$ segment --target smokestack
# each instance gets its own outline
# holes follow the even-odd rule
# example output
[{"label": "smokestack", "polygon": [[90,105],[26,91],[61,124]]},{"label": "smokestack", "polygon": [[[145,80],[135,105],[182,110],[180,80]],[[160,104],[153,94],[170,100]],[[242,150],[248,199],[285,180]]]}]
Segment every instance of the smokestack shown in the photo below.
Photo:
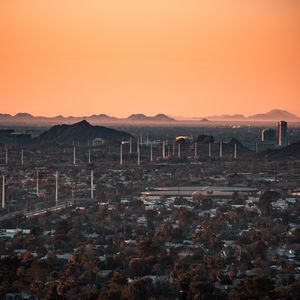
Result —
[{"label": "smokestack", "polygon": [[210,159],[212,155],[212,146],[210,142],[209,144],[208,155]]},{"label": "smokestack", "polygon": [[175,156],[175,142],[173,142],[172,155]]},{"label": "smokestack", "polygon": [[139,138],[137,138],[137,153],[139,150]]},{"label": "smokestack", "polygon": [[91,170],[91,199],[95,198],[93,197],[94,185],[94,181],[93,170]]},{"label": "smokestack", "polygon": [[164,160],[165,158],[165,141],[163,141],[163,145],[162,154]]},{"label": "smokestack", "polygon": [[194,150],[195,150],[194,157],[197,158],[197,142],[195,142],[194,147],[195,147]]},{"label": "smokestack", "polygon": [[179,141],[178,143],[178,158],[180,158],[181,154],[181,146]]},{"label": "smokestack", "polygon": [[146,138],[146,144],[148,148],[149,142],[149,135],[147,131]]},{"label": "smokestack", "polygon": [[223,143],[224,142],[220,141],[220,146],[219,144],[220,150],[220,158],[224,157],[223,156]]},{"label": "smokestack", "polygon": [[3,174],[2,179],[2,207],[4,210],[5,206],[5,177]]}]

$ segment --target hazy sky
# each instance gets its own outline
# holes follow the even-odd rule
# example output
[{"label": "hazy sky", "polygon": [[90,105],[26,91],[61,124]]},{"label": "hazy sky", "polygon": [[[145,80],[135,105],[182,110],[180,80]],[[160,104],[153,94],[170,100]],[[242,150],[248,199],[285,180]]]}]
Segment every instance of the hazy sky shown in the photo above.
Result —
[{"label": "hazy sky", "polygon": [[28,112],[37,115],[82,115],[106,113],[117,117],[139,112],[152,115],[160,112],[178,116],[192,117],[228,113],[243,113],[247,115],[276,108],[285,109],[300,115],[300,0],[153,0],[149,1],[133,0],[111,0],[107,1],[93,0],[0,0],[0,113]]}]

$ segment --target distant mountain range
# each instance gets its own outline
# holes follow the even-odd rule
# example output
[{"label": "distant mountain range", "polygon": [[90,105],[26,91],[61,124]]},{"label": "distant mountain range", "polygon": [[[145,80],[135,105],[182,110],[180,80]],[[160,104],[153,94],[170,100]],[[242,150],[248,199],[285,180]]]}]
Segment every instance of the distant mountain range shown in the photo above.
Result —
[{"label": "distant mountain range", "polygon": [[300,118],[294,114],[284,110],[275,109],[266,113],[262,113],[253,115],[251,115],[247,117],[241,114],[226,115],[214,116],[207,117],[208,120],[215,121],[219,120],[230,121],[277,121],[281,120],[292,121],[300,121]]},{"label": "distant mountain range", "polygon": [[48,144],[69,144],[75,142],[87,142],[92,140],[96,138],[100,138],[104,139],[115,140],[128,139],[131,135],[125,132],[109,128],[102,126],[94,126],[90,124],[85,120],[71,125],[55,125],[35,139],[35,142],[39,143]]},{"label": "distant mountain range", "polygon": [[54,117],[34,116],[30,114],[26,113],[19,113],[15,115],[4,114],[0,114],[0,123],[36,123],[49,124],[66,123],[68,124],[81,121],[83,119],[95,123],[109,123],[113,124],[118,123],[151,123],[172,122],[176,122],[176,120],[164,114],[158,114],[154,116],[147,116],[143,114],[133,114],[126,118],[118,118],[104,114],[100,114],[98,115],[94,114],[90,116],[84,116],[76,117],[72,116],[66,117],[60,115]]},{"label": "distant mountain range", "polygon": [[76,117],[72,116],[66,117],[60,115],[53,117],[36,116],[26,113],[19,113],[15,115],[5,114],[0,114],[0,123],[5,124],[9,123],[40,124],[45,124],[49,125],[54,124],[69,124],[79,122],[84,119],[95,124],[143,124],[148,123],[152,124],[177,123],[196,123],[219,122],[223,121],[232,122],[241,122],[245,121],[249,122],[276,122],[280,120],[284,120],[294,122],[300,122],[300,118],[294,114],[284,110],[275,109],[266,113],[262,113],[249,116],[245,116],[241,114],[225,115],[216,115],[204,118],[176,119],[161,113],[154,116],[148,116],[144,114],[133,114],[126,118],[119,118],[102,114],[95,114],[88,116],[84,116]]}]

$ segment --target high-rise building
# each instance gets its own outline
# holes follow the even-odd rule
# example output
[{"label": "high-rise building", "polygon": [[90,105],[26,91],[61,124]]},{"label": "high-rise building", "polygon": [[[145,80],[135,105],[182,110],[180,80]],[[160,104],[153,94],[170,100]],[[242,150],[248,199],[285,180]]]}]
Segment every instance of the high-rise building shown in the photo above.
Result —
[{"label": "high-rise building", "polygon": [[262,132],[261,137],[261,141],[262,143],[266,143],[275,144],[276,142],[276,133],[274,129],[263,129]]},{"label": "high-rise building", "polygon": [[278,145],[281,146],[286,146],[288,144],[287,127],[287,122],[285,121],[279,121],[278,124]]}]

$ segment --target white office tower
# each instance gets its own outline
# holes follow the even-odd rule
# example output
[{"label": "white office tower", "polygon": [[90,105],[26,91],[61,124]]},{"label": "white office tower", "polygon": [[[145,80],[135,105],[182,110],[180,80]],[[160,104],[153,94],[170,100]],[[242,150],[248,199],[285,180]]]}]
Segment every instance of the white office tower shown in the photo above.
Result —
[{"label": "white office tower", "polygon": [[2,207],[4,210],[5,206],[5,177],[3,174],[2,179]]},{"label": "white office tower", "polygon": [[91,170],[91,199],[95,198],[94,197],[93,190],[94,192],[94,179],[93,170]]}]

